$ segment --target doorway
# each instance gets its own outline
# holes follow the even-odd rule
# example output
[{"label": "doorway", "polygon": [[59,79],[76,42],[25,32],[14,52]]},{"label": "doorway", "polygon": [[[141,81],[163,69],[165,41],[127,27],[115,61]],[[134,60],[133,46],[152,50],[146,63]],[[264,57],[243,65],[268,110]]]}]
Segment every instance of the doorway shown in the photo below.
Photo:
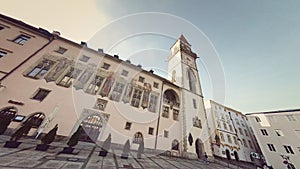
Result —
[{"label": "doorway", "polygon": [[101,117],[98,115],[90,115],[83,120],[80,125],[82,126],[83,130],[82,132],[79,140],[81,141],[95,143],[97,140],[100,134],[101,128],[102,130],[103,123]]},{"label": "doorway", "polygon": [[195,143],[196,153],[199,159],[201,159],[202,155],[204,154],[203,149],[203,141],[202,143],[201,139],[197,138]]}]

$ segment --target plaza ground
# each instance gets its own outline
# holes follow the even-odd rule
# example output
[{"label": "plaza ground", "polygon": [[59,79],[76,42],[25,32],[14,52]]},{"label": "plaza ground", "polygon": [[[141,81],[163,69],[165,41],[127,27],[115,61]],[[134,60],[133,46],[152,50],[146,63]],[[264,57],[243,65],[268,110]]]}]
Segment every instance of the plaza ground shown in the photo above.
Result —
[{"label": "plaza ground", "polygon": [[[224,165],[214,162],[206,163],[202,160],[193,160],[166,156],[149,153],[144,153],[141,159],[136,158],[137,152],[133,151],[129,154],[129,159],[121,159],[120,157],[123,150],[112,148],[106,157],[98,156],[101,147],[91,143],[81,142],[75,147],[75,151],[79,154],[64,154],[58,153],[66,146],[66,142],[53,142],[47,152],[35,150],[36,145],[39,144],[39,140],[29,139],[30,138],[21,139],[22,144],[17,148],[4,148],[3,145],[10,138],[7,136],[0,136],[0,169],[24,168],[57,169],[57,168],[66,169],[80,169],[84,168],[91,169],[121,169],[125,168],[130,169],[157,169],[161,168],[170,169],[168,168],[177,169],[221,169],[228,168],[228,165],[224,163]],[[242,168],[231,165],[230,168]]]}]

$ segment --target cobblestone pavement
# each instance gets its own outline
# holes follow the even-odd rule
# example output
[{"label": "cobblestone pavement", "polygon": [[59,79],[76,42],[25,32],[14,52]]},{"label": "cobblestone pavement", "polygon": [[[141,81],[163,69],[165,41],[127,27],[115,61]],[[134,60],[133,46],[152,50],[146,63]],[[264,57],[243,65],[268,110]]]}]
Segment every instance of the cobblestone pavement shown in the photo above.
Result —
[{"label": "cobblestone pavement", "polygon": [[193,160],[150,154],[151,153],[143,154],[141,159],[136,158],[136,152],[131,152],[129,158],[130,159],[121,159],[120,156],[123,151],[116,149],[112,149],[112,152],[108,153],[107,157],[98,156],[100,148],[90,143],[80,142],[74,149],[79,153],[75,155],[71,154],[60,154],[60,152],[66,144],[59,142],[53,142],[47,152],[34,150],[39,141],[31,139],[21,139],[22,144],[17,148],[4,148],[3,146],[8,137],[6,136],[0,136],[0,169],[25,168],[56,169],[80,169],[84,168],[91,169],[145,169],[159,169],[163,168],[168,169],[172,168],[183,169],[223,169],[227,167],[214,163],[207,164],[199,160]]}]

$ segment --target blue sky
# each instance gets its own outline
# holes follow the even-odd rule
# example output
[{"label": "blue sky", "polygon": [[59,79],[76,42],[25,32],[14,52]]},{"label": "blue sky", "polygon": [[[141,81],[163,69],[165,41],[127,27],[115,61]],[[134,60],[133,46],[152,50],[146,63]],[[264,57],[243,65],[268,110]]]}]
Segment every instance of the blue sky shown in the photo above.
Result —
[{"label": "blue sky", "polygon": [[[35,26],[45,28],[50,31],[55,30],[61,31],[62,35],[77,42],[92,40],[100,29],[108,25],[114,20],[127,15],[143,12],[158,12],[171,14],[184,19],[194,25],[206,35],[214,46],[222,64],[226,83],[224,87],[225,100],[215,100],[228,106],[246,113],[250,112],[298,108],[300,104],[300,65],[300,21],[300,1],[264,0],[209,0],[205,1],[199,0],[182,1],[176,0],[154,0],[150,1],[136,0],[125,1],[121,0],[110,0],[86,1],[74,0],[72,5],[56,0],[49,2],[41,2],[33,0],[22,2],[15,0],[3,2],[0,7],[1,13],[24,21]],[[108,51],[114,54],[118,54],[124,58],[130,58],[134,64],[142,64],[146,69],[154,65],[158,68],[167,69],[164,61],[168,54],[169,47],[173,44],[175,37],[170,37],[145,35],[131,38]],[[214,76],[205,69],[205,64],[199,59],[198,64],[204,97],[208,99],[213,97],[211,80],[209,76]],[[193,41],[193,36],[186,34],[187,41]],[[143,46],[150,48],[155,48],[155,50],[143,50]],[[195,51],[202,57],[201,49]],[[121,30],[131,29],[131,27],[125,27]],[[179,25],[176,29],[185,27]],[[198,45],[191,43],[194,48]],[[111,37],[116,33],[112,32]]]}]

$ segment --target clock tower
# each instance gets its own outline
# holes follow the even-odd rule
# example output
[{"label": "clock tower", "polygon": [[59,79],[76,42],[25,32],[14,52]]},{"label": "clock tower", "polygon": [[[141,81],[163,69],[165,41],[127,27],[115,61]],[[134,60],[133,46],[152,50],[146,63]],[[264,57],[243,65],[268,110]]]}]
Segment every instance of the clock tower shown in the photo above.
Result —
[{"label": "clock tower", "polygon": [[181,103],[180,120],[182,131],[181,130],[182,138],[182,146],[183,153],[189,156],[195,156],[200,158],[205,152],[209,155],[211,155],[207,123],[206,120],[206,116],[203,99],[202,91],[200,83],[199,75],[196,62],[197,54],[192,51],[191,46],[182,34],[176,41],[170,49],[171,53],[167,60],[168,62],[168,79],[181,88]]}]

